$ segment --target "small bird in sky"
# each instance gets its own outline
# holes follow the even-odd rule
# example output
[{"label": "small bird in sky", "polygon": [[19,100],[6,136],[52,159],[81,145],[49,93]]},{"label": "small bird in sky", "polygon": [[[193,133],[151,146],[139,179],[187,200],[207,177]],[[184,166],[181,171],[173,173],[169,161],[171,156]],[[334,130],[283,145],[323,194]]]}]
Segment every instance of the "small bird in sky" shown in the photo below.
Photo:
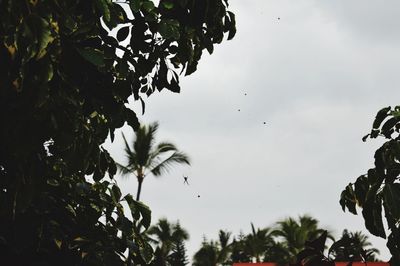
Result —
[{"label": "small bird in sky", "polygon": [[247,93],[244,93],[245,96],[247,96]]},{"label": "small bird in sky", "polygon": [[237,110],[240,112],[240,109]]},{"label": "small bird in sky", "polygon": [[185,184],[189,185],[188,180],[188,176],[183,176],[184,180],[183,184]]},{"label": "small bird in sky", "polygon": [[276,18],[279,20],[280,20],[280,17]]},{"label": "small bird in sky", "polygon": [[266,122],[263,122],[263,124],[266,124]]},{"label": "small bird in sky", "polygon": [[196,196],[199,198],[200,198],[200,195]]}]

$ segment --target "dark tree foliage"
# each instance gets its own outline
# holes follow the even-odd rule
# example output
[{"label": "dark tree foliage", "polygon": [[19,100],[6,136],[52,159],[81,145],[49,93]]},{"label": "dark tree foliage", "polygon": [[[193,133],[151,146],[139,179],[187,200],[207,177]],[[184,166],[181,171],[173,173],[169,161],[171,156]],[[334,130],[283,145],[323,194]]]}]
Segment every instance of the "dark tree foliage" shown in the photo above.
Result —
[{"label": "dark tree foliage", "polygon": [[184,266],[188,264],[188,257],[187,259],[186,248],[183,239],[179,238],[180,239],[177,239],[173,242],[172,251],[168,258],[168,261],[171,266]]},{"label": "dark tree foliage", "polygon": [[342,237],[331,245],[327,256],[325,256],[324,251],[326,246],[326,242],[328,234],[326,231],[320,235],[317,239],[311,241],[307,241],[304,249],[297,254],[297,262],[292,266],[335,266],[335,262],[348,262],[348,266],[353,265],[353,262],[363,262],[366,264],[370,261],[375,261],[374,254],[380,252],[376,249],[367,249],[365,248],[371,244],[367,241],[367,237],[359,232],[353,233],[348,233],[347,230],[344,230]]},{"label": "dark tree foliage", "polygon": [[233,265],[233,263],[246,262],[250,262],[252,261],[251,257],[245,250],[245,244],[243,239],[239,237],[239,238],[237,241],[234,237],[231,247],[230,261]]},{"label": "dark tree foliage", "polygon": [[[386,140],[383,144],[375,153],[375,157],[374,167],[368,170],[367,174],[359,176],[355,183],[350,183],[341,194],[340,203],[344,211],[347,208],[352,214],[357,214],[356,206],[362,207],[362,213],[366,227],[370,233],[383,238],[387,238],[387,245],[392,255],[391,261],[392,265],[400,265],[400,179],[400,105],[394,108],[388,107],[384,108],[377,113],[371,132],[363,138],[363,142],[368,138],[376,138],[380,137]],[[384,220],[386,220],[389,232],[388,237],[384,225]],[[383,211],[385,216],[383,218]]]},{"label": "dark tree foliage", "polygon": [[372,245],[368,241],[368,237],[360,232],[349,232],[346,230],[344,230],[340,239],[334,243],[332,245],[329,250],[329,255],[334,258],[332,260],[340,262],[363,261],[367,261],[369,262],[376,261],[375,255],[380,253],[377,249],[368,247]]},{"label": "dark tree foliage", "polygon": [[[125,265],[127,249],[129,263],[144,264],[152,259],[152,249],[144,239],[141,232],[150,225],[150,210],[143,204],[132,199],[130,195],[123,197],[116,183],[103,179],[107,174],[111,179],[116,173],[116,166],[109,153],[100,146],[109,134],[114,140],[114,132],[126,122],[136,130],[139,125],[135,113],[125,106],[130,95],[143,103],[142,94],[150,95],[156,90],[160,91],[165,88],[174,92],[180,92],[178,73],[190,74],[194,72],[204,49],[212,53],[214,44],[222,42],[225,32],[231,39],[235,33],[235,19],[233,14],[227,10],[227,0],[162,0],[157,7],[151,0],[137,0],[113,2],[109,0],[0,0],[0,230],[0,259],[8,265]],[[133,221],[124,216],[122,202],[129,206],[132,213]],[[86,176],[92,176],[93,182],[87,182]]]}]

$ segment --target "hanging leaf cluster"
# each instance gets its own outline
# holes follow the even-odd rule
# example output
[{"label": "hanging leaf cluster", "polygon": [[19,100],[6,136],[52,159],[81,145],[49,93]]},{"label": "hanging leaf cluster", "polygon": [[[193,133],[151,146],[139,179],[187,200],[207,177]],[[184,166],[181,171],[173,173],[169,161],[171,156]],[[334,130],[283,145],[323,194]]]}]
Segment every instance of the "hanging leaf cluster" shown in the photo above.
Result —
[{"label": "hanging leaf cluster", "polygon": [[[366,228],[373,234],[383,238],[387,238],[387,245],[392,255],[391,263],[394,265],[400,265],[400,106],[396,106],[395,108],[387,107],[380,110],[376,115],[371,132],[363,138],[363,142],[368,138],[384,138],[385,141],[381,147],[376,150],[374,158],[375,160],[374,167],[368,170],[367,174],[359,176],[354,183],[350,183],[341,194],[340,203],[344,211],[347,209],[353,214],[357,214],[357,206],[361,208]],[[386,223],[389,233],[388,237],[385,225]]]},{"label": "hanging leaf cluster", "polygon": [[[227,10],[228,4],[226,0],[161,0],[158,5],[149,0],[112,1],[108,0],[0,0],[0,225],[0,253],[9,254],[9,259],[28,261],[32,264],[49,265],[119,265],[124,261],[143,263],[151,258],[151,251],[141,237],[140,228],[146,228],[150,220],[150,214],[146,207],[126,196],[123,200],[133,210],[131,221],[122,214],[120,205],[121,199],[113,200],[119,194],[117,185],[104,182],[105,175],[112,179],[116,172],[115,162],[101,146],[109,135],[113,141],[115,130],[127,123],[136,130],[140,126],[135,113],[127,107],[128,98],[132,95],[144,105],[142,97],[164,89],[179,93],[179,73],[188,75],[194,72],[205,48],[212,54],[214,45],[221,42],[226,34],[230,40],[235,34],[235,15]],[[94,182],[87,182],[87,176],[91,176]]]}]

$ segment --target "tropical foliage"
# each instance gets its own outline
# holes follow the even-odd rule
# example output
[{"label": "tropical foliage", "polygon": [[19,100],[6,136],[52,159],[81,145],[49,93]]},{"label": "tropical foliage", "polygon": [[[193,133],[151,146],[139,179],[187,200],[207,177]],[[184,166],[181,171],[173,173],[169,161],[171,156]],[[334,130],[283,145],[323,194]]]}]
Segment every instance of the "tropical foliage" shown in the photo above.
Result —
[{"label": "tropical foliage", "polygon": [[293,266],[336,266],[335,262],[348,262],[347,265],[351,266],[355,262],[362,262],[366,264],[370,261],[375,261],[375,254],[379,254],[378,249],[367,249],[371,244],[367,241],[368,237],[359,232],[352,233],[345,230],[344,231],[341,238],[337,241],[333,243],[328,252],[328,255],[325,255],[326,243],[327,237],[328,235],[326,231],[321,234],[318,238],[312,241],[306,241],[304,249],[297,254],[296,262]]},{"label": "tropical foliage", "polygon": [[171,224],[167,219],[160,219],[156,225],[151,226],[147,233],[150,238],[150,242],[152,242],[155,246],[155,256],[154,260],[151,265],[158,266],[184,266],[188,264],[188,261],[186,253],[185,242],[189,239],[189,235],[187,231],[183,228],[181,226],[179,222]]},{"label": "tropical foliage", "polygon": [[307,215],[303,215],[296,219],[290,217],[277,222],[273,227],[257,228],[251,223],[251,232],[247,234],[242,233],[234,237],[230,240],[231,232],[220,231],[218,241],[204,239],[200,249],[196,253],[193,258],[193,265],[201,266],[210,265],[231,265],[236,262],[275,262],[281,265],[286,265],[290,263],[296,263],[298,253],[304,249],[309,241],[317,239],[322,235],[328,236],[333,239],[326,231],[319,228],[317,220]]},{"label": "tropical foliage", "polygon": [[349,232],[346,230],[344,230],[340,239],[333,244],[332,245],[329,250],[329,255],[332,256],[334,261],[376,261],[376,256],[380,252],[374,248],[370,248],[371,244],[368,240],[368,236],[363,234],[362,232]]},{"label": "tropical foliage", "polygon": [[[387,238],[387,245],[392,255],[391,261],[392,265],[400,265],[400,105],[394,108],[388,107],[384,108],[378,112],[373,123],[371,132],[363,138],[364,142],[368,138],[383,138],[385,141],[380,148],[376,150],[374,157],[375,158],[374,167],[368,170],[366,174],[360,176],[354,183],[350,183],[341,194],[340,203],[344,211],[349,210],[352,214],[357,214],[357,206],[361,208],[366,227],[370,233],[383,238]],[[388,227],[389,234],[387,235],[384,225],[384,219]],[[381,214],[384,210],[385,218]]]},{"label": "tropical foliage", "polygon": [[[164,0],[157,4],[149,0],[116,1],[106,0],[35,0],[27,1],[1,0],[0,6],[0,256],[4,265],[109,265],[144,264],[152,259],[151,247],[144,240],[143,230],[150,225],[150,210],[144,205],[132,199],[130,195],[122,196],[116,183],[104,180],[106,176],[112,179],[116,172],[116,164],[101,145],[109,135],[113,141],[115,130],[127,123],[135,129],[140,127],[135,113],[127,107],[128,97],[132,95],[143,103],[142,96],[166,89],[175,92],[180,90],[178,73],[190,74],[195,71],[203,51],[213,52],[214,44],[222,42],[225,32],[230,40],[235,34],[235,17],[227,8],[227,0]],[[124,213],[122,202],[131,209],[132,219],[128,219]]]},{"label": "tropical foliage", "polygon": [[174,144],[167,142],[162,142],[158,144],[154,143],[156,134],[158,127],[158,123],[154,123],[147,126],[142,124],[135,133],[135,138],[131,147],[129,144],[124,134],[123,136],[125,147],[125,155],[128,162],[125,166],[121,164],[117,163],[117,165],[122,175],[126,176],[131,175],[135,176],[138,182],[138,186],[136,198],[137,202],[140,198],[142,184],[145,177],[150,173],[155,176],[159,176],[170,169],[173,165],[180,164],[186,164],[190,165],[189,158],[186,154],[179,151]]}]

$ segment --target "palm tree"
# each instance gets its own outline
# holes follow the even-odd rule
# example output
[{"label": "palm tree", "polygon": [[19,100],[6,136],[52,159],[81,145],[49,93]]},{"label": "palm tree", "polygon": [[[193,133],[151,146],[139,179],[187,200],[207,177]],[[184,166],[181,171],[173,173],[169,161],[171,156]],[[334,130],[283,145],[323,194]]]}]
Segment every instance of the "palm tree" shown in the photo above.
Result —
[{"label": "palm tree", "polygon": [[[277,223],[277,228],[273,231],[273,235],[279,238],[281,238],[281,242],[286,248],[292,263],[294,262],[298,253],[305,248],[305,244],[307,240],[314,240],[326,230],[318,228],[318,220],[315,219],[307,215],[299,216],[298,221],[290,217],[278,222]],[[333,238],[328,232],[328,238],[333,239]]]},{"label": "palm tree", "polygon": [[271,229],[267,227],[267,228],[260,229],[260,228],[255,229],[255,228],[252,222],[251,225],[252,232],[246,236],[244,243],[246,253],[257,262],[257,263],[262,262],[262,258],[266,250],[271,246],[274,241],[271,233]]},{"label": "palm tree", "polygon": [[380,252],[375,248],[368,248],[372,245],[368,240],[368,236],[359,231],[355,232],[348,232],[348,230],[344,230],[340,239],[334,243],[332,245],[328,253],[333,257],[334,261],[376,261],[376,256]]},{"label": "palm tree", "polygon": [[138,182],[138,186],[136,198],[139,202],[143,179],[150,173],[157,177],[169,170],[172,165],[179,164],[185,164],[190,165],[189,157],[186,154],[179,151],[174,144],[167,142],[161,142],[155,146],[155,137],[158,127],[158,123],[156,122],[147,126],[142,124],[135,133],[135,138],[132,147],[128,144],[127,140],[124,134],[122,134],[125,146],[125,154],[128,161],[127,165],[122,165],[118,163],[117,164],[119,170],[122,175],[132,175],[136,176]]}]

